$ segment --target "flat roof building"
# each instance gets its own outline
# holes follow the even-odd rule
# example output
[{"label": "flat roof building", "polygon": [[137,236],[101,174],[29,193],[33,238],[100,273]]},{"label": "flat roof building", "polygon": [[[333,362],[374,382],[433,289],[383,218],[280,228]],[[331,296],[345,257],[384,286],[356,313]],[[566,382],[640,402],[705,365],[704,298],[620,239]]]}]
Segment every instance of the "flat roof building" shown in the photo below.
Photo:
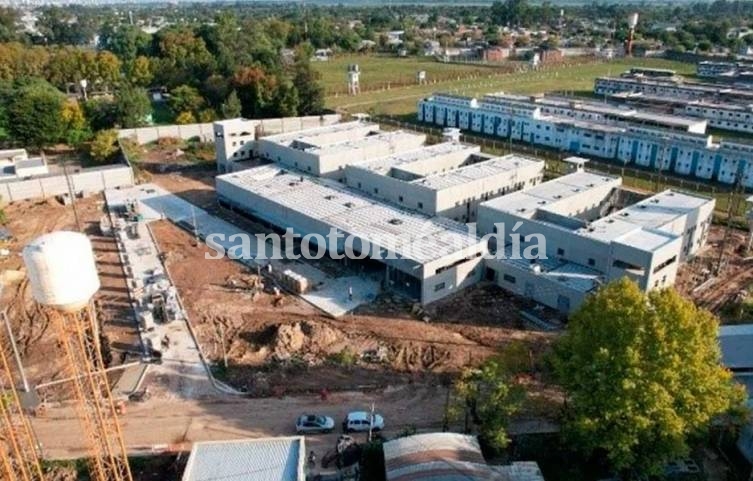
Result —
[{"label": "flat roof building", "polygon": [[[645,290],[672,285],[675,280],[678,264],[696,253],[705,243],[714,207],[714,200],[673,191],[666,191],[636,202],[634,193],[623,190],[621,178],[588,172],[576,172],[541,184],[527,190],[482,203],[479,209],[478,229],[480,234],[500,233],[500,227],[506,230],[499,246],[494,241],[490,246],[491,251],[505,254],[486,261],[488,279],[493,277],[500,286],[568,314],[581,304],[587,295],[603,283],[627,276]],[[532,249],[533,258],[525,258],[525,248],[535,245],[535,238],[521,242],[519,249],[515,244],[514,234],[525,240],[528,235],[539,234],[546,240],[543,252]],[[514,233],[509,230],[515,225],[519,225]]]},{"label": "flat roof building", "polygon": [[430,215],[440,215],[461,222],[475,222],[479,202],[535,185],[543,179],[544,161],[515,154],[498,157],[482,154],[479,147],[453,142],[445,142],[367,162],[351,164],[345,167],[344,180],[348,186],[397,205]]},{"label": "flat roof building", "polygon": [[194,443],[181,481],[213,481],[217,480],[230,481],[306,481],[305,466],[306,455],[305,440],[303,436],[270,438],[202,442]]},{"label": "flat roof building", "polygon": [[216,157],[219,172],[224,173],[239,170],[242,163],[254,157],[256,140],[266,135],[284,132],[292,132],[335,124],[340,121],[340,116],[336,114],[317,116],[280,118],[276,119],[251,119],[237,118],[218,121],[213,122]]},{"label": "flat roof building", "polygon": [[703,180],[711,180],[726,184],[734,184],[739,181],[743,186],[753,187],[753,144],[723,140],[717,143],[708,135],[632,122],[607,122],[596,113],[568,110],[569,116],[562,112],[545,114],[545,106],[531,102],[516,102],[485,97],[480,100],[468,97],[435,95],[419,101],[417,118],[421,121],[443,127],[458,128],[504,139],[539,145],[562,152],[567,152],[580,156],[604,159],[619,165],[631,165]]},{"label": "flat roof building", "polygon": [[350,248],[363,255],[379,253],[378,261],[385,266],[385,284],[424,303],[430,303],[480,280],[482,256],[486,253],[486,245],[462,224],[448,219],[423,215],[375,200],[333,181],[290,172],[278,165],[268,165],[216,177],[217,194],[220,202],[268,223],[282,230],[289,228],[301,235],[318,235],[327,238],[332,230],[344,236],[325,246],[331,254],[341,255],[345,250],[344,238],[350,236],[353,240]]},{"label": "flat roof building", "polygon": [[738,89],[723,85],[705,83],[662,81],[653,79],[633,78],[598,77],[595,82],[594,93],[601,96],[622,92],[638,92],[646,94],[684,98],[692,100],[715,100],[731,102],[753,102],[753,90]]},{"label": "flat roof building", "polygon": [[591,122],[603,122],[615,124],[635,124],[643,126],[653,126],[703,134],[706,130],[706,121],[694,117],[660,113],[616,106],[603,103],[592,102],[581,99],[572,99],[553,96],[529,96],[500,93],[488,94],[482,99],[481,103],[534,105],[539,107],[541,114],[565,117]]},{"label": "flat roof building", "polygon": [[342,179],[345,166],[353,163],[362,162],[397,153],[419,148],[426,142],[426,136],[402,131],[382,132],[377,124],[358,121],[354,121],[317,129],[310,129],[290,134],[275,135],[262,138],[257,141],[256,152],[258,156],[319,177],[328,177],[338,180]]}]

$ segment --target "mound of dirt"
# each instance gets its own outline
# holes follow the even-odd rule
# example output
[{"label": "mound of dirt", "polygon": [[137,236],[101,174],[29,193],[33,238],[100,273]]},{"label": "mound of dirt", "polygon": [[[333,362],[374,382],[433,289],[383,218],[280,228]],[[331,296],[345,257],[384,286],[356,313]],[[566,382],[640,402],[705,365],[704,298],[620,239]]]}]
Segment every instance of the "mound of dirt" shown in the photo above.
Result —
[{"label": "mound of dirt", "polygon": [[319,360],[321,357],[339,351],[347,340],[347,336],[342,331],[324,323],[308,321],[301,321],[278,325],[269,345],[269,349],[272,357],[277,360],[287,360],[296,356],[303,357],[311,361]]}]

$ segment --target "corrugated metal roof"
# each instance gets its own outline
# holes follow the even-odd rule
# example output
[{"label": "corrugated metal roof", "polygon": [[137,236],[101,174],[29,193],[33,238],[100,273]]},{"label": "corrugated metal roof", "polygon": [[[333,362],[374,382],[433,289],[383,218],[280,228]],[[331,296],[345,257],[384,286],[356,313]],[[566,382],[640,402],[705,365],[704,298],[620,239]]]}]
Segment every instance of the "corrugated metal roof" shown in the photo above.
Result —
[{"label": "corrugated metal roof", "polygon": [[400,438],[383,444],[387,481],[409,481],[434,480],[459,481],[488,480],[495,479],[495,474],[487,465],[482,455],[478,442],[474,436],[451,433],[431,433]]},{"label": "corrugated metal roof", "polygon": [[719,341],[722,353],[722,361],[725,366],[731,369],[749,369],[753,368],[753,324],[744,324],[740,325],[733,325],[721,326],[719,330]]},{"label": "corrugated metal roof", "polygon": [[293,437],[254,439],[246,439],[230,441],[202,442],[194,444],[181,481],[302,481],[306,478],[304,472],[305,444],[303,436]]}]

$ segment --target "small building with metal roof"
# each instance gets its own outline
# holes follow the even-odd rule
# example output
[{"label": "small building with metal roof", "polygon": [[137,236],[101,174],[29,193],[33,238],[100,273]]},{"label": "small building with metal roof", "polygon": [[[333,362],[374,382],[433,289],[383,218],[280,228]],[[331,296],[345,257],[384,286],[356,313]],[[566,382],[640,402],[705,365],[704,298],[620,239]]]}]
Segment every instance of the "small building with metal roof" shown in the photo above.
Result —
[{"label": "small building with metal roof", "polygon": [[545,481],[537,464],[533,462],[517,463],[506,466],[491,466],[487,464],[482,454],[477,438],[473,436],[454,433],[428,433],[399,438],[383,444],[386,476],[386,481]]},{"label": "small building with metal roof", "polygon": [[305,481],[305,460],[306,456],[305,441],[303,435],[293,437],[285,437],[202,442],[194,443],[181,481],[249,481]]}]

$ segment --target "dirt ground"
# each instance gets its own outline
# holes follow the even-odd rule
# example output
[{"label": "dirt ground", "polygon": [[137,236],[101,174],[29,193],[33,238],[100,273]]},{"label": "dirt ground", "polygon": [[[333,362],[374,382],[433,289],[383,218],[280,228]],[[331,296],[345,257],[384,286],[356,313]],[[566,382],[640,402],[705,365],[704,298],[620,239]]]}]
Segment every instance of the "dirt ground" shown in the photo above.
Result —
[{"label": "dirt ground", "polygon": [[[732,229],[726,234],[726,227],[715,225],[710,228],[707,246],[696,258],[680,267],[676,287],[680,292],[690,298],[698,305],[709,310],[720,317],[723,323],[753,322],[753,318],[748,318],[746,312],[736,312],[736,307],[753,301],[753,253],[746,253],[748,232]],[[721,260],[721,269],[717,272]],[[720,255],[723,249],[724,255]]]},{"label": "dirt ground", "polygon": [[[259,278],[239,263],[229,260],[206,260],[203,253],[210,252],[204,245],[195,246],[191,236],[168,222],[153,225],[153,231],[166,257],[167,266],[178,288],[205,353],[219,366],[223,365],[223,339],[228,362],[228,369],[221,368],[218,375],[258,396],[275,395],[356,389],[366,390],[383,388],[389,385],[417,382],[439,383],[445,373],[455,374],[466,366],[476,364],[512,343],[521,343],[535,353],[545,350],[554,335],[514,329],[506,316],[488,317],[483,305],[478,313],[468,308],[468,299],[493,296],[504,301],[501,290],[493,286],[481,285],[447,302],[428,323],[411,317],[409,304],[395,295],[382,296],[378,304],[391,306],[392,311],[371,306],[340,319],[327,318],[298,297],[287,295],[275,296],[268,280]],[[467,323],[460,324],[458,311],[468,313]]]},{"label": "dirt ground", "polygon": [[[0,271],[3,277],[3,291],[0,297],[0,305],[6,307],[11,324],[20,349],[27,376],[32,384],[46,383],[67,377],[55,338],[56,334],[48,315],[33,302],[21,255],[22,248],[37,236],[57,230],[77,230],[72,207],[64,206],[54,199],[44,201],[30,201],[15,203],[5,207],[8,220],[7,227],[14,238],[3,247],[10,251],[10,255],[0,259]],[[117,365],[127,360],[138,348],[138,335],[131,316],[128,294],[114,239],[99,235],[99,221],[103,213],[104,200],[101,195],[78,200],[76,205],[82,229],[89,237],[92,242],[102,287],[95,298],[99,320],[112,348],[113,359],[111,365]],[[44,399],[47,393],[43,390],[41,394]],[[8,347],[3,339],[3,346]]]}]

